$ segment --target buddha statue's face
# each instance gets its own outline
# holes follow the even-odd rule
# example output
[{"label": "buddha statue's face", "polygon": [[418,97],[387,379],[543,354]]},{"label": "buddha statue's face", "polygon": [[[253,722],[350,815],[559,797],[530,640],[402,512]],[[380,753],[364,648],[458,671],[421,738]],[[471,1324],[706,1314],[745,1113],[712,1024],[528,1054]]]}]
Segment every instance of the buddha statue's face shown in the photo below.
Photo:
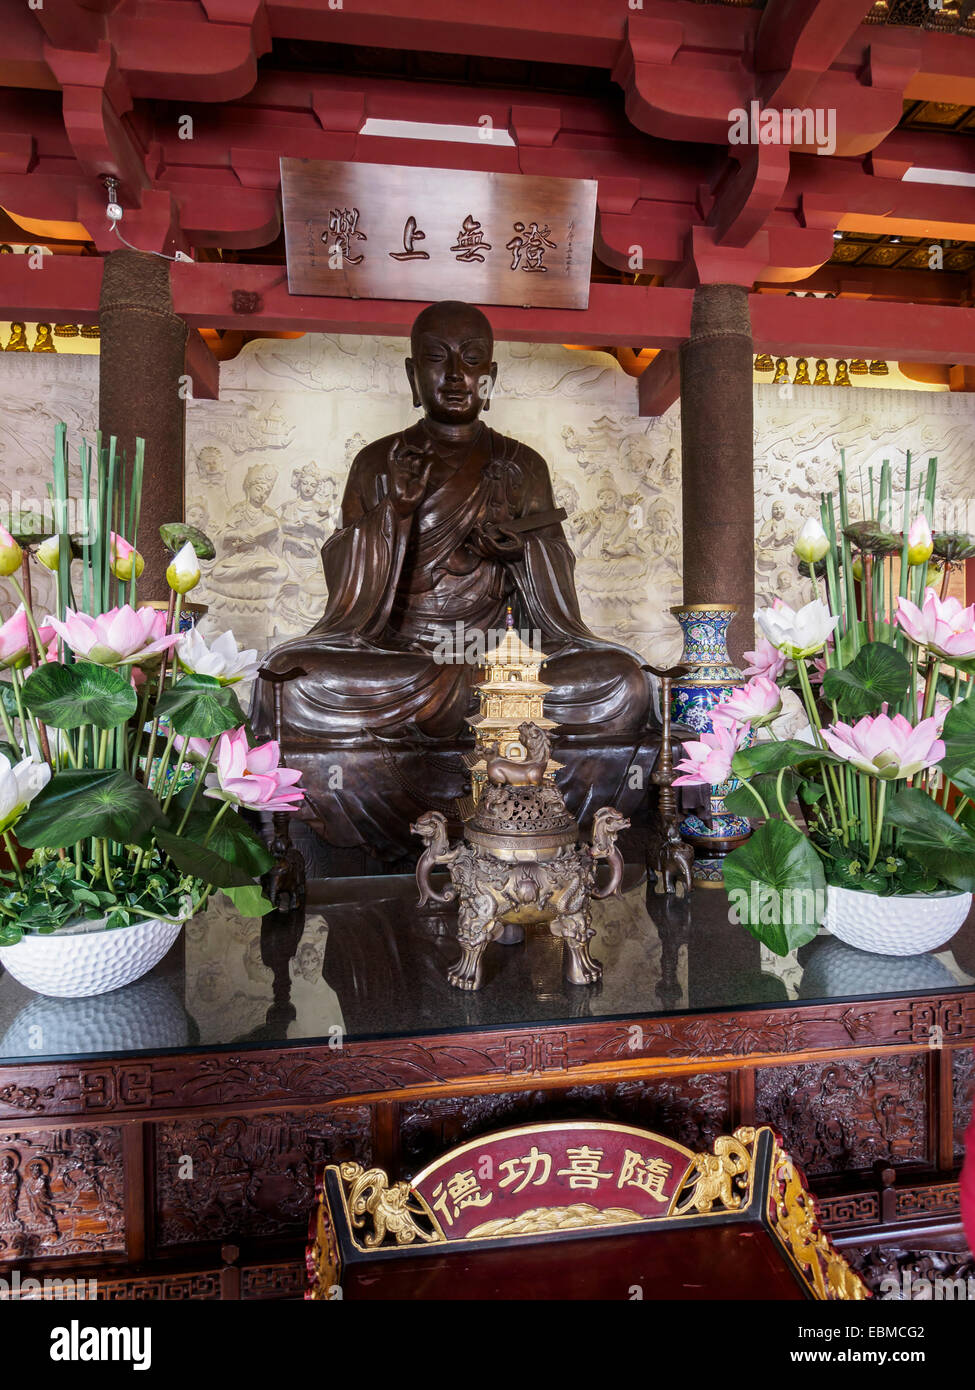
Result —
[{"label": "buddha statue's face", "polygon": [[497,374],[497,365],[492,361],[493,343],[489,326],[483,315],[471,306],[449,303],[433,306],[421,314],[415,324],[411,340],[412,356],[406,362],[406,370],[414,395],[414,402],[421,405],[429,419],[446,424],[463,424],[475,421],[490,392]]}]

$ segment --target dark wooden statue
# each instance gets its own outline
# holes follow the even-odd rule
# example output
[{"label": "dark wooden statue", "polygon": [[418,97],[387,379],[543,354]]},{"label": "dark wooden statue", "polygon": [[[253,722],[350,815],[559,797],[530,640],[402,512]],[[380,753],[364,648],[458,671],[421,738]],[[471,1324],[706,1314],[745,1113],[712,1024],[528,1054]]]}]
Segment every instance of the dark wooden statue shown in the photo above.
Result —
[{"label": "dark wooden statue", "polygon": [[[299,665],[305,672],[283,688],[283,723],[290,746],[321,747],[322,740],[364,742],[368,731],[410,730],[437,741],[465,734],[477,666],[443,659],[444,630],[500,630],[510,602],[518,627],[537,633],[548,653],[546,712],[566,734],[636,735],[647,727],[651,683],[633,651],[593,635],[581,617],[574,581],[574,559],[556,512],[547,464],[534,450],[487,427],[480,418],[497,374],[491,325],[480,309],[448,300],[425,309],[414,322],[406,371],[422,419],[401,431],[365,446],[352,464],[343,500],[341,525],[321,551],[329,598],[324,616],[306,636],[286,642],[270,654],[265,669],[276,673]],[[270,687],[259,682],[256,727],[270,726]]]}]

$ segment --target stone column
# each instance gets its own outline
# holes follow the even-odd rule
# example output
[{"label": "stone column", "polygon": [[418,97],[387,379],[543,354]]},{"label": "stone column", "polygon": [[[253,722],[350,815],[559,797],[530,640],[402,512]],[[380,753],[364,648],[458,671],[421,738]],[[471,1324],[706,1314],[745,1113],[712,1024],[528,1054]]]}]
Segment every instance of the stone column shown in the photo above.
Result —
[{"label": "stone column", "polygon": [[754,525],[752,340],[746,288],[730,284],[699,285],[693,300],[690,337],[680,349],[680,384],[683,500],[683,579],[685,603],[734,603],[740,610],[730,627],[729,648],[733,661],[740,665],[743,651],[754,646]]},{"label": "stone column", "polygon": [[138,586],[140,598],[159,599],[169,597],[164,574],[170,558],[159,537],[159,525],[184,518],[185,401],[179,382],[185,370],[185,355],[188,331],[186,323],[173,312],[168,260],[142,252],[121,248],[105,257],[99,312],[100,337],[99,426],[104,441],[115,434],[118,448],[132,461],[137,435],[145,440],[145,465],[138,545],[147,565]]}]

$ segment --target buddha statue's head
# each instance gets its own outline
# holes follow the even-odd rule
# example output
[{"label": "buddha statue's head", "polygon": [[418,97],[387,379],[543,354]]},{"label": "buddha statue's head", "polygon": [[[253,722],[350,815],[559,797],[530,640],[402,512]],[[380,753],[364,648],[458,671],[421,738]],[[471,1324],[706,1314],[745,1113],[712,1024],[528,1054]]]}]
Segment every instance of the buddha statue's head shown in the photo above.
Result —
[{"label": "buddha statue's head", "polygon": [[415,406],[421,406],[429,419],[444,424],[462,425],[476,420],[482,407],[486,408],[497,374],[497,365],[493,360],[493,333],[487,317],[476,307],[457,301],[443,301],[429,306],[418,315],[411,330],[411,355],[405,363]]}]

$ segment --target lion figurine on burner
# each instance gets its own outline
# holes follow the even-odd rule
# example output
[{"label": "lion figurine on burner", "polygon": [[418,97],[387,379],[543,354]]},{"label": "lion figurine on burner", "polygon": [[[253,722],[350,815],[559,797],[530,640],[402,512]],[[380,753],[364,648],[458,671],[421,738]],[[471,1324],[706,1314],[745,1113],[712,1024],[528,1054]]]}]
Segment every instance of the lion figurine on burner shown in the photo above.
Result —
[{"label": "lion figurine on burner", "polygon": [[[564,975],[569,984],[593,984],[601,978],[602,967],[588,952],[592,935],[590,901],[618,894],[624,865],[615,838],[630,822],[611,806],[596,811],[591,845],[579,844],[579,829],[555,783],[545,777],[550,752],[548,735],[531,722],[521,724],[519,734],[529,756],[522,760],[501,757],[497,749],[487,752],[488,783],[474,816],[465,826],[463,840],[451,847],[442,813],[426,812],[410,829],[427,842],[416,869],[421,905],[432,901],[447,904],[459,899],[458,934],[462,955],[447,973],[451,985],[466,990],[478,990],[483,982],[483,954],[489,941],[515,944],[523,940],[525,925],[542,921],[564,944]],[[447,868],[452,883],[439,893],[431,886],[430,873],[436,868]],[[603,859],[610,869],[608,883],[596,890],[596,864]]]}]

